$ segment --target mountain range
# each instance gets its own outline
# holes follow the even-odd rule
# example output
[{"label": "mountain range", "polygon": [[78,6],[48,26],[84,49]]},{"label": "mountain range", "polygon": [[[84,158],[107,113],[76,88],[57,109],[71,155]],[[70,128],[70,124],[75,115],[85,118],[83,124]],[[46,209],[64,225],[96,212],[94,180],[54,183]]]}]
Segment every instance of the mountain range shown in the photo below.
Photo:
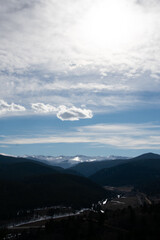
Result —
[{"label": "mountain range", "polygon": [[[63,159],[62,155],[61,161],[75,161],[79,163],[73,165],[72,163],[70,168],[63,168],[57,165],[53,166],[53,160],[52,164],[48,164],[49,160],[39,159],[36,157],[29,158],[8,156],[0,155],[0,187],[1,191],[0,200],[0,210],[1,214],[0,218],[10,218],[10,216],[14,216],[19,209],[30,209],[38,207],[61,205],[80,207],[91,206],[92,203],[100,200],[112,197],[115,194],[105,190],[103,186],[133,186],[135,191],[141,191],[150,194],[160,194],[160,155],[151,153],[147,153],[137,157],[128,159],[129,158],[111,159],[103,160],[99,158],[94,161],[84,156],[80,155],[71,158],[67,157]],[[86,158],[86,161],[78,162]],[[80,160],[78,161],[72,159],[75,158]]]},{"label": "mountain range", "polygon": [[160,155],[151,153],[147,153],[124,162],[123,163],[116,166],[113,166],[109,168],[104,168],[96,172],[90,176],[90,179],[99,184],[103,186],[107,185],[116,186],[131,185],[139,187],[139,186],[144,185],[150,184],[151,182],[158,181],[160,180]]},{"label": "mountain range", "polygon": [[87,162],[91,162],[107,160],[124,159],[128,159],[128,157],[116,156],[112,155],[108,156],[87,156],[83,155],[69,156],[62,156],[64,155],[58,156],[52,156],[34,155],[25,155],[21,157],[34,160],[37,160],[45,163],[51,165],[55,166],[59,166],[63,168],[69,168],[76,165],[80,163]]},{"label": "mountain range", "polygon": [[83,207],[91,206],[92,202],[97,202],[98,200],[103,198],[110,197],[111,193],[106,191],[101,187],[95,183],[85,177],[74,174],[67,173],[66,170],[59,167],[54,167],[41,162],[35,161],[30,159],[7,156],[0,155],[0,187],[1,191],[0,198],[0,219],[7,219],[12,217],[16,215],[17,211],[27,209],[31,209],[39,207],[62,205],[76,207],[76,208]]}]

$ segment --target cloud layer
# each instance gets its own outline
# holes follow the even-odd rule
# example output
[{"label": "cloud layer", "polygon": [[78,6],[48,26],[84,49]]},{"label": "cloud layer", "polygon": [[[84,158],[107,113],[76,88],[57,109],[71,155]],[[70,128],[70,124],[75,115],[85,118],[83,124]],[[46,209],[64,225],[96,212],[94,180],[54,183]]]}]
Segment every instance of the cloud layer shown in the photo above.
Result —
[{"label": "cloud layer", "polygon": [[[160,103],[160,98],[157,94],[152,97],[154,93],[160,91],[160,72],[159,68],[160,62],[160,20],[159,16],[160,6],[159,0],[149,0],[143,1],[129,0],[93,0],[66,0],[43,0],[39,1],[35,0],[29,1],[6,0],[1,2],[0,17],[1,28],[0,33],[0,96],[7,102],[20,102],[25,106],[34,103],[48,103],[48,107],[34,105],[34,110],[43,113],[55,111],[49,105],[57,107],[61,105],[70,106],[80,106],[84,103],[95,112],[107,112],[111,110],[106,106],[106,102],[115,106],[112,111],[135,107],[143,107],[147,104],[154,106],[155,102]],[[77,111],[72,109],[63,114],[57,114],[63,119],[70,118],[79,119],[80,113],[74,113]],[[150,91],[152,94],[145,99],[141,93]],[[91,116],[88,112],[83,116]],[[132,99],[135,99],[134,105]]]},{"label": "cloud layer", "polygon": [[[67,70],[82,66],[86,69],[91,70],[91,65],[99,69],[99,65],[103,64],[104,60],[108,62],[107,66],[103,65],[106,69],[125,70],[130,68],[138,70],[139,68],[143,70],[159,71],[159,29],[160,25],[159,14],[160,4],[158,0],[141,1],[129,0],[114,0],[111,2],[108,0],[102,0],[100,4],[98,0],[93,2],[89,0],[73,1],[75,0],[61,1],[50,0],[42,1],[33,0],[29,2],[25,0],[19,1],[15,0],[11,1],[8,0],[1,3],[1,54],[1,69],[11,72],[32,68],[47,68],[47,70]],[[150,53],[154,54],[154,58],[150,58]]]},{"label": "cloud layer", "polygon": [[78,127],[77,129],[73,129],[68,132],[55,131],[51,130],[50,134],[39,136],[41,135],[33,135],[24,137],[18,136],[13,138],[9,136],[1,136],[0,140],[0,144],[6,145],[18,144],[22,145],[25,144],[35,144],[58,143],[86,143],[90,144],[90,147],[102,147],[106,148],[107,146],[112,147],[116,149],[157,149],[157,151],[160,147],[160,135],[159,137],[160,126],[159,124],[151,123],[146,123],[142,124],[99,124],[88,126]]}]

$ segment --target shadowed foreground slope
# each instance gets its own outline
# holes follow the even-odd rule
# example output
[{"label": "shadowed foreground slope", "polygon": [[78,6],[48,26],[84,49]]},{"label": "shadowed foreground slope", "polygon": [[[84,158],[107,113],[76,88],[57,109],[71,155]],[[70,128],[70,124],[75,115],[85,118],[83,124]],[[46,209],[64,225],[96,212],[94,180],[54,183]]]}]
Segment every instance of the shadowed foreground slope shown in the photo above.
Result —
[{"label": "shadowed foreground slope", "polygon": [[49,206],[58,205],[68,205],[76,207],[85,207],[89,206],[94,202],[106,197],[109,197],[110,192],[107,192],[99,186],[88,179],[83,177],[70,174],[66,174],[62,172],[59,172],[50,166],[32,161],[22,161],[12,158],[12,164],[9,159],[6,159],[6,162],[0,160],[0,188],[1,192],[0,197],[0,219],[9,218],[15,215],[17,211],[24,209],[29,209],[33,208]]}]

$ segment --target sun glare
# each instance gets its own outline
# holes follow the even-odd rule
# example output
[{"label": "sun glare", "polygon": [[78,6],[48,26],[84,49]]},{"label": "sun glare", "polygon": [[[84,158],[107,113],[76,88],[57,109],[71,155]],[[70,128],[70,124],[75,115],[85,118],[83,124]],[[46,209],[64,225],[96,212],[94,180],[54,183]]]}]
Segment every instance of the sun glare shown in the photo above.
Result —
[{"label": "sun glare", "polygon": [[118,0],[114,0],[110,1],[106,0],[102,1],[95,1],[82,18],[78,27],[78,32],[80,39],[84,44],[88,48],[92,50],[95,49],[105,51],[103,50],[111,49],[117,52],[122,48],[129,48],[133,46],[140,39],[142,34],[144,31],[144,22],[143,15],[139,6],[134,1]]}]

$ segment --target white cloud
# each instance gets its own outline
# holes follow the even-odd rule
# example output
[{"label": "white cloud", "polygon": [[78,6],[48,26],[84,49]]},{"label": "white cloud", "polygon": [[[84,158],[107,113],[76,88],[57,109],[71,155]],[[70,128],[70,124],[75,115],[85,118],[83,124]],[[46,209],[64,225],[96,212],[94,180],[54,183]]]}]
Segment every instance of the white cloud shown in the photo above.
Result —
[{"label": "white cloud", "polygon": [[31,110],[32,109],[35,114],[56,114],[57,118],[58,118],[63,121],[74,121],[82,119],[92,118],[93,116],[93,114],[91,110],[84,108],[78,108],[74,106],[69,107],[64,105],[59,105],[61,106],[56,107],[52,105],[43,103],[32,103],[31,105],[31,109],[29,108],[26,109],[24,106],[18,105],[14,103],[9,104],[3,100],[0,100],[0,114],[6,114],[10,112],[14,113],[19,112],[24,112],[24,110],[27,115],[29,111],[30,114],[33,114]]},{"label": "white cloud", "polygon": [[14,103],[9,104],[3,100],[0,100],[0,114],[4,114],[10,112],[22,112],[26,110],[24,106],[18,105]]},{"label": "white cloud", "polygon": [[31,105],[33,110],[37,113],[51,113],[57,111],[57,108],[49,104],[39,103],[32,103]]},{"label": "white cloud", "polygon": [[70,107],[67,107],[63,105],[59,107],[59,110],[57,114],[57,117],[63,121],[67,120],[69,121],[73,121],[81,119],[92,118],[93,116],[92,111],[88,109],[83,108],[82,110],[82,108],[78,108],[74,106]]},{"label": "white cloud", "polygon": [[74,106],[70,107],[68,107],[64,105],[60,105],[59,107],[55,107],[49,104],[39,103],[32,103],[31,105],[33,110],[37,113],[56,113],[57,117],[61,120],[64,121],[68,120],[69,121],[74,121],[82,119],[91,118],[93,117],[92,111],[88,109],[84,108],[78,108]]}]

